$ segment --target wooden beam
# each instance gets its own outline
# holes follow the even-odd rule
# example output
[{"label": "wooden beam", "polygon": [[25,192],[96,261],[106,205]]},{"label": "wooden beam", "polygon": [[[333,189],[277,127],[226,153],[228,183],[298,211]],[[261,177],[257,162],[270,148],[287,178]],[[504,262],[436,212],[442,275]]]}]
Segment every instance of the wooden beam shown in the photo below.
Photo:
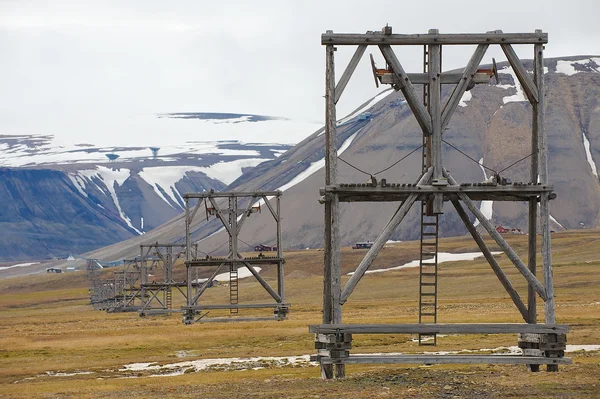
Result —
[{"label": "wooden beam", "polygon": [[442,133],[448,125],[452,116],[456,110],[461,99],[467,89],[472,82],[481,61],[489,46],[487,45],[479,45],[475,50],[472,56],[464,70],[460,80],[446,104],[443,111],[442,122]]},{"label": "wooden beam", "polygon": [[[203,283],[203,284],[195,295],[191,294],[192,289],[188,288],[188,306],[192,306],[197,302],[199,298],[205,291],[209,286],[221,269],[226,263],[221,263],[213,272],[206,282]],[[192,284],[192,279],[188,277],[188,283],[188,287]],[[188,271],[192,269],[189,266]]]},{"label": "wooden beam", "polygon": [[409,211],[418,196],[415,194],[411,194],[407,200],[403,202],[387,225],[385,227],[375,241],[373,245],[369,250],[344,288],[341,295],[341,304],[344,304],[353,291],[360,280],[371,265],[374,260],[387,241],[388,241],[398,225],[403,219]]},{"label": "wooden beam", "polygon": [[457,200],[452,200],[452,202],[463,222],[487,260],[497,277],[509,295],[525,321],[528,321],[528,310],[516,290],[512,285],[509,279],[498,264],[493,255],[478,232],[461,205]]},{"label": "wooden beam", "polygon": [[[325,227],[324,232],[324,279],[323,302],[323,323],[330,323],[341,322],[341,306],[336,300],[339,296],[339,282],[341,277],[339,270],[340,255],[339,238],[339,201],[336,195],[326,196],[324,218]],[[337,148],[335,90],[335,66],[334,57],[335,47],[331,45],[326,45],[326,97],[325,144],[325,184],[337,184]],[[332,365],[321,365],[322,379],[330,379],[334,377],[334,370]],[[335,372],[344,372],[339,370]]]},{"label": "wooden beam", "polygon": [[458,323],[454,324],[434,323],[424,323],[420,324],[331,324],[309,325],[309,332],[316,334],[413,334],[421,333],[422,334],[432,333],[439,334],[510,334],[521,333],[544,334],[565,334],[569,332],[569,326],[561,324],[536,324],[514,323]]},{"label": "wooden beam", "polygon": [[280,296],[266,281],[254,268],[250,263],[246,262],[244,262],[247,268],[261,285],[278,303],[282,302],[282,298]]},{"label": "wooden beam", "polygon": [[237,192],[231,191],[229,192],[213,192],[191,193],[187,193],[183,194],[183,198],[218,198],[241,197],[247,197],[270,196],[279,196],[283,193],[280,191],[251,191],[247,192],[241,191]]},{"label": "wooden beam", "polygon": [[528,73],[518,57],[516,53],[510,44],[502,44],[501,47],[505,54],[516,75],[528,98],[531,104],[535,104],[539,101],[538,90],[531,77]]},{"label": "wooden beam", "polygon": [[495,32],[480,34],[396,34],[386,35],[380,32],[376,32],[364,34],[354,34],[334,33],[330,31],[322,35],[321,42],[324,45],[426,45],[434,44],[447,45],[511,44],[546,44],[548,41],[548,33],[511,33]]},{"label": "wooden beam", "polygon": [[540,356],[506,355],[453,355],[417,354],[415,355],[354,355],[344,358],[335,358],[325,357],[320,359],[321,364],[337,364],[341,363],[346,364],[526,364],[547,364],[551,365],[566,364],[572,364],[571,358],[551,358]]},{"label": "wooden beam", "polygon": [[[497,231],[494,227],[484,216],[469,197],[464,193],[459,193],[458,196],[469,209],[477,218],[482,226],[484,227],[505,253],[515,266],[527,280],[528,282],[545,301],[547,297],[545,289],[535,276],[530,271],[520,258]],[[457,184],[453,177],[448,173],[446,171],[446,175],[451,184]]]},{"label": "wooden beam", "polygon": [[192,309],[196,310],[209,309],[244,309],[267,308],[278,308],[282,305],[289,306],[289,304],[275,303],[258,303],[254,304],[213,304],[201,305],[189,307],[183,307],[183,309]]},{"label": "wooden beam", "polygon": [[[402,203],[391,219],[379,235],[355,271],[341,293],[340,304],[345,303],[355,288],[358,283],[370,266],[378,254],[390,237],[396,228],[406,215],[417,198],[417,194],[411,194],[406,201]],[[433,172],[431,167],[420,179],[418,184],[426,182],[430,179]]]},{"label": "wooden beam", "polygon": [[[463,78],[464,73],[445,72],[440,75],[441,84],[458,84]],[[406,73],[413,85],[424,84],[428,84],[429,80],[429,73]],[[490,80],[490,76],[486,73],[474,73],[472,79],[473,83],[480,84],[487,84]],[[399,81],[396,75],[391,73],[382,75],[382,84],[399,84]]]},{"label": "wooden beam", "polygon": [[356,50],[353,56],[341,77],[338,83],[335,88],[335,98],[334,102],[337,104],[348,82],[356,68],[365,51],[367,47],[366,45],[359,45]]},{"label": "wooden beam", "polygon": [[[539,165],[539,179],[542,184],[548,183],[548,147],[547,134],[545,128],[545,99],[543,45],[534,45],[535,54],[534,65],[537,89],[538,91],[538,101],[536,105],[536,119],[535,128],[537,128]],[[552,269],[551,242],[549,212],[549,199],[548,195],[541,195],[540,202],[540,221],[542,245],[542,263],[544,280],[544,284],[547,295],[544,306],[546,323],[555,322],[555,307]]]},{"label": "wooden beam", "polygon": [[233,233],[228,221],[225,217],[225,216],[213,197],[208,197],[208,198],[211,203],[213,207],[217,212],[217,215],[220,220],[227,231],[230,237],[233,237]]},{"label": "wooden beam", "polygon": [[395,54],[389,45],[380,45],[379,47],[386,61],[391,68],[401,84],[398,85],[403,94],[417,121],[425,134],[430,135],[432,132],[432,126],[431,117],[421,102],[417,94],[415,89]]}]

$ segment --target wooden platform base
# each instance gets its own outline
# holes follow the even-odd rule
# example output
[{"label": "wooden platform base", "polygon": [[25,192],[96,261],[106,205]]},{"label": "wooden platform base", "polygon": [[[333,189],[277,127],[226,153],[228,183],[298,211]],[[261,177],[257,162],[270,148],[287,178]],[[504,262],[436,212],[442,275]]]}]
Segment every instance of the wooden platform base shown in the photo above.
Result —
[{"label": "wooden platform base", "polygon": [[416,354],[414,355],[352,355],[346,358],[339,358],[321,357],[319,360],[321,364],[546,364],[555,365],[562,364],[572,364],[571,358],[550,358],[539,356],[505,355],[446,355]]}]

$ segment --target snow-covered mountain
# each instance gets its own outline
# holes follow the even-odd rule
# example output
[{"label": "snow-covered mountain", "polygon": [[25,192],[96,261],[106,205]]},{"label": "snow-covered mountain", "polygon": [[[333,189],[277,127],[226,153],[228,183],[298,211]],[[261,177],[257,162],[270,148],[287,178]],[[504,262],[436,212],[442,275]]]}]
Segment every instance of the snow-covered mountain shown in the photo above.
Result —
[{"label": "snow-covered mountain", "polygon": [[[549,173],[558,198],[551,202],[554,229],[569,229],[598,226],[600,222],[600,184],[597,173],[600,162],[600,58],[592,55],[557,59],[546,59],[546,126],[549,142]],[[443,149],[444,164],[460,182],[481,182],[487,177],[482,165],[498,171],[510,167],[501,174],[515,182],[528,181],[531,125],[531,107],[524,97],[522,89],[507,63],[499,63],[500,84],[479,85],[465,95],[460,106],[444,134],[444,140],[469,155],[471,160],[446,144]],[[418,150],[396,165],[397,161],[421,146],[422,133],[400,92],[387,92],[368,102],[349,118],[342,118],[338,124],[338,156],[345,161],[368,173],[386,170],[376,176],[391,182],[414,182],[420,172],[421,162]],[[230,185],[228,189],[244,191],[280,189],[284,191],[282,202],[283,236],[286,248],[321,247],[323,237],[323,209],[319,202],[319,187],[324,186],[324,136],[322,128],[279,157],[257,166]],[[399,205],[392,203],[342,203],[340,237],[343,245],[374,239]],[[88,255],[108,260],[131,256],[142,241],[181,242],[183,221],[179,216],[141,237],[94,251]],[[479,206],[494,223],[527,229],[527,204],[486,201]],[[193,233],[201,251],[211,253],[227,240],[223,232],[218,232],[220,225],[213,220],[196,218]],[[245,242],[240,250],[245,250],[255,244],[273,242],[272,231],[267,229],[263,218],[253,217],[246,220],[241,237]],[[394,241],[418,238],[418,209],[415,205],[393,236]],[[457,214],[449,206],[440,220],[442,235],[467,234]],[[338,180],[343,183],[365,182],[370,176],[342,162],[338,162]],[[524,61],[525,68],[531,68],[531,61]],[[445,88],[443,95],[448,97],[450,88]],[[525,160],[508,167],[520,159]]]},{"label": "snow-covered mountain", "polygon": [[[15,229],[26,235],[28,231],[36,231],[35,238],[12,241],[11,250],[1,251],[0,259],[44,258],[48,256],[66,256],[70,253],[79,253],[135,235],[142,235],[177,215],[184,209],[182,194],[212,189],[220,190],[240,177],[244,172],[263,162],[275,159],[291,147],[290,143],[308,136],[321,125],[313,123],[303,123],[268,116],[213,113],[174,113],[157,115],[143,122],[151,127],[153,120],[160,128],[146,138],[145,131],[132,133],[99,135],[97,142],[88,138],[83,143],[68,134],[60,135],[0,135],[0,189],[5,193],[0,200],[1,206],[14,212],[1,218],[2,236],[14,235]],[[92,207],[85,211],[109,215],[119,233],[111,234],[109,221],[100,237],[90,229],[90,236],[71,236],[62,232],[60,239],[54,236],[57,230],[40,231],[40,227],[52,223],[74,223],[67,215],[63,220],[47,220],[47,199],[58,187],[67,192],[70,199],[63,198],[62,204],[85,202]],[[38,241],[46,240],[51,237],[62,244],[53,246],[39,245]]]}]

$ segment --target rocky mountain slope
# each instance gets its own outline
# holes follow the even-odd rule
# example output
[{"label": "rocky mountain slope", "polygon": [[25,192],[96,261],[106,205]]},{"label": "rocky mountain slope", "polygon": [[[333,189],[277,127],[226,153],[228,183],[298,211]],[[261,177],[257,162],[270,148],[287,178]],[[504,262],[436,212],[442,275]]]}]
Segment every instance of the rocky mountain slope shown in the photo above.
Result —
[{"label": "rocky mountain slope", "polygon": [[[558,197],[550,204],[554,229],[571,229],[598,226],[600,219],[600,186],[597,173],[600,161],[600,57],[584,56],[546,60],[547,131],[549,139],[550,177]],[[530,142],[531,108],[511,68],[505,63],[499,63],[501,83],[476,87],[465,95],[444,136],[445,140],[485,166],[498,171],[531,154]],[[348,118],[340,121],[338,128],[339,157],[369,174],[389,168],[376,176],[391,182],[414,182],[419,175],[420,157],[418,150],[398,164],[393,164],[421,145],[421,132],[400,93],[385,93]],[[323,209],[319,202],[318,188],[324,185],[324,136],[322,131],[317,131],[277,159],[261,164],[229,186],[229,190],[284,190],[282,203],[284,243],[287,248],[318,247],[322,245],[323,229]],[[343,245],[374,239],[399,204],[354,203],[341,205],[341,239]],[[183,238],[183,221],[180,216],[144,236],[95,251],[90,256],[111,259],[135,255],[135,245],[145,241],[181,242]],[[444,144],[444,164],[460,182],[477,182],[485,180],[485,169],[450,146]],[[497,224],[526,228],[525,205],[516,203],[481,203],[482,210]],[[215,233],[219,225],[216,221],[197,218],[194,233],[202,251],[212,253],[227,240],[223,232]],[[274,242],[273,230],[268,228],[268,217],[252,217],[245,224],[240,237],[248,244],[241,249],[248,249],[254,244]],[[418,210],[415,206],[392,238],[398,240],[418,238]],[[444,235],[462,234],[466,232],[454,211],[447,206],[448,212],[441,217],[441,230]],[[369,176],[339,161],[339,182],[365,182]],[[526,160],[507,169],[502,175],[514,181],[528,181],[528,164]]]},{"label": "rocky mountain slope", "polygon": [[[269,142],[271,138],[281,138],[283,142],[296,139],[300,131],[312,130],[314,124],[295,122],[278,118],[255,115],[196,113],[178,113],[158,116],[161,125],[170,122],[173,130],[182,124],[194,126],[205,134],[199,135],[206,140],[191,140],[195,135],[169,135],[164,137],[162,146],[150,147],[133,146],[134,141],[145,142],[140,138],[121,140],[127,145],[107,146],[106,138],[99,140],[100,145],[69,142],[69,137],[30,135],[0,135],[0,205],[2,212],[0,219],[0,261],[62,257],[81,253],[135,236],[142,235],[178,215],[184,208],[182,193],[213,189],[221,190],[247,170],[262,162],[274,159],[291,146]],[[255,133],[256,143],[248,143],[240,141],[249,130]],[[220,138],[225,140],[205,141]]]},{"label": "rocky mountain slope", "polygon": [[[549,139],[550,177],[558,197],[551,204],[554,229],[570,229],[599,226],[600,218],[600,186],[598,178],[600,159],[600,56],[583,56],[546,60],[547,131]],[[530,146],[531,109],[511,68],[505,63],[499,63],[501,84],[481,85],[466,93],[443,138],[451,145],[444,144],[444,164],[460,182],[478,182],[485,179],[486,171],[481,165],[499,171],[532,153]],[[419,150],[395,164],[421,145],[421,131],[400,93],[384,92],[338,123],[338,155],[356,168],[339,161],[339,182],[365,182],[371,173],[390,182],[414,182],[418,177],[421,163]],[[322,128],[276,159],[262,163],[232,183],[227,190],[282,190],[283,237],[286,248],[321,247],[323,234],[323,207],[319,203],[318,189],[324,185],[324,136]],[[343,245],[374,239],[399,204],[354,203],[341,205],[341,240]],[[108,260],[135,256],[141,242],[183,242],[184,222],[180,215],[144,235],[91,252],[88,256]],[[194,227],[194,237],[204,253],[219,253],[227,238],[216,220],[197,216]],[[516,203],[488,203],[480,204],[484,213],[497,224],[526,228],[525,205]],[[274,242],[274,233],[267,214],[255,214],[246,221],[240,237],[244,242],[241,251],[258,244]],[[415,206],[392,238],[397,241],[418,238],[418,210]],[[456,213],[448,206],[447,211],[441,218],[441,231],[444,236],[466,233]],[[507,169],[502,175],[514,181],[528,181],[528,159]],[[470,159],[452,147],[469,155]]]}]

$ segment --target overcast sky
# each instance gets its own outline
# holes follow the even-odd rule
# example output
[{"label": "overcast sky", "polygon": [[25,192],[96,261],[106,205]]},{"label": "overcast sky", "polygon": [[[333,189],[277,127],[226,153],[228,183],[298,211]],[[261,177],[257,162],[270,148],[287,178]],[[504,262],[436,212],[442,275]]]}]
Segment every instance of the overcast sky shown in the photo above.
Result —
[{"label": "overcast sky", "polygon": [[[120,115],[178,112],[227,112],[265,114],[309,121],[323,121],[325,48],[320,44],[320,35],[327,30],[348,33],[363,33],[368,30],[378,30],[388,22],[396,33],[425,33],[432,27],[443,33],[475,33],[498,29],[508,32],[531,32],[541,28],[550,35],[545,57],[600,53],[600,2],[594,0],[546,1],[506,0],[495,2],[447,0],[416,1],[382,0],[376,2],[347,0],[313,1],[241,1],[174,1],[152,0],[126,1],[50,1],[0,0],[0,134],[35,133],[57,133],[63,129],[77,132],[85,139],[91,121],[99,116],[110,119]],[[338,106],[340,117],[376,93],[366,55]],[[452,48],[444,52],[444,70],[465,66],[472,48]],[[418,52],[398,51],[399,58],[409,72],[421,71],[420,48]],[[344,46],[337,53],[338,78],[354,50]],[[483,58],[488,63],[494,55],[498,61],[505,60],[498,48]],[[518,50],[520,56],[530,58],[531,46]],[[383,66],[382,56],[372,51]]]}]

